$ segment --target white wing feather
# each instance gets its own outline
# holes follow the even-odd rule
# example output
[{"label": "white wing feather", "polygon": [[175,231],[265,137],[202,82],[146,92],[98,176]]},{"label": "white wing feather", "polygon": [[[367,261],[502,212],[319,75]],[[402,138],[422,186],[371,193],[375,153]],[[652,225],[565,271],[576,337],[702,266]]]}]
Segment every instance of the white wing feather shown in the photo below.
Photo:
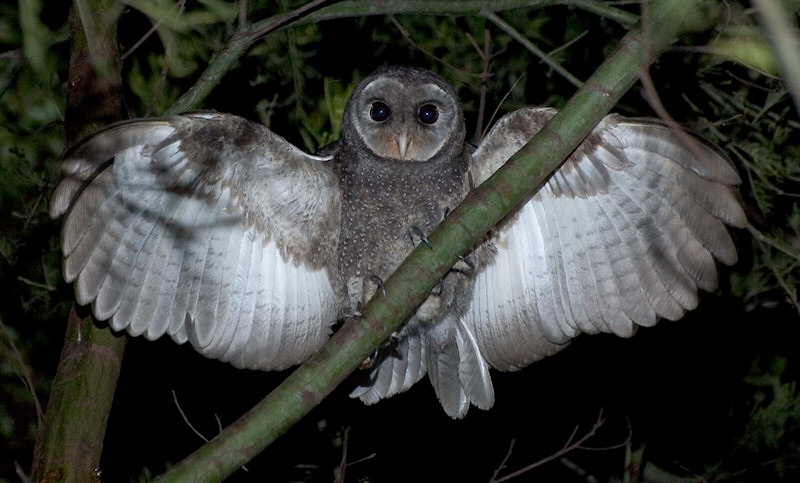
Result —
[{"label": "white wing feather", "polygon": [[[698,304],[698,289],[715,290],[718,280],[716,261],[733,265],[737,253],[726,226],[743,227],[747,220],[731,187],[741,181],[729,160],[719,150],[697,137],[689,148],[667,127],[656,121],[626,119],[609,115],[547,182],[544,187],[497,229],[490,241],[498,251],[491,261],[478,268],[472,302],[465,320],[488,364],[502,370],[516,370],[557,351],[579,333],[609,332],[628,337],[640,326],[654,325],[660,317],[676,320]],[[471,168],[476,185],[484,181],[534,135],[556,112],[552,109],[518,109],[500,120],[474,153]]]},{"label": "white wing feather", "polygon": [[61,238],[65,280],[75,283],[76,298],[80,304],[91,304],[96,318],[109,322],[112,328],[155,340],[167,332],[178,344],[188,340],[202,354],[244,367],[267,370],[284,368],[304,361],[326,341],[336,316],[336,259],[328,241],[338,239],[340,200],[338,181],[331,167],[319,162],[328,159],[306,155],[267,129],[234,116],[206,113],[148,121],[134,121],[112,126],[75,147],[61,164],[65,177],[57,187],[51,202],[51,216],[66,214]]}]

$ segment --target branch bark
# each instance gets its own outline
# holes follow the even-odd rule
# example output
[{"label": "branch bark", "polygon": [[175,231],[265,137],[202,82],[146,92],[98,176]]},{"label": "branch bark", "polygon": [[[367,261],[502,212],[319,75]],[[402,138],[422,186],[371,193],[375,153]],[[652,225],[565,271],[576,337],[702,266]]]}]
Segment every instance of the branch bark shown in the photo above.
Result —
[{"label": "branch bark", "polygon": [[[97,328],[91,316],[81,319],[73,306],[68,321],[64,345],[48,403],[44,424],[37,435],[32,472],[32,482],[96,482],[106,425],[121,366],[126,340],[125,336],[117,336],[106,328]],[[116,19],[110,13],[114,2],[110,0],[77,0],[70,14],[70,25],[73,42],[71,48],[67,94],[66,125],[67,141],[72,143],[107,124],[122,119],[121,72],[117,45]],[[92,22],[82,22],[89,17]]]},{"label": "branch bark", "polygon": [[709,19],[716,18],[716,4],[702,0],[662,0],[652,8],[651,22],[643,30],[649,34],[646,39],[640,31],[633,31],[624,38],[617,50],[582,87],[557,116],[498,172],[468,196],[429,238],[433,251],[420,244],[385,283],[386,297],[374,297],[363,311],[363,318],[352,321],[340,330],[323,350],[293,373],[275,390],[250,411],[208,443],[156,480],[158,482],[220,481],[259,453],[321,401],[414,311],[457,260],[458,256],[463,254],[521,201],[528,198],[576,147],[637,79],[638,73],[681,32],[706,28]]}]

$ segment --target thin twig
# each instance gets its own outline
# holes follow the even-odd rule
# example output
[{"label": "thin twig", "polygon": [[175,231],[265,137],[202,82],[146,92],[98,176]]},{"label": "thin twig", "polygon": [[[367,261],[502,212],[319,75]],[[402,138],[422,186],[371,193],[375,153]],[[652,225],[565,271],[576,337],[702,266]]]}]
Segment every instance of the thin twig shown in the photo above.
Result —
[{"label": "thin twig", "polygon": [[149,30],[131,47],[124,53],[120,56],[120,60],[123,61],[139,48],[159,27],[161,24],[161,20],[155,22]]},{"label": "thin twig", "polygon": [[753,226],[748,223],[746,227],[750,234],[759,241],[771,246],[784,253],[795,260],[800,262],[800,253],[795,248],[788,244],[765,235]]},{"label": "thin twig", "polygon": [[343,430],[342,443],[342,456],[335,477],[335,483],[344,483],[345,479],[345,475],[346,467],[348,466],[347,461],[347,456],[349,439],[350,427],[346,426]]},{"label": "thin twig", "polygon": [[[800,193],[791,192],[784,190],[778,186],[769,179],[769,174],[764,172],[759,166],[742,156],[738,156],[742,163],[755,172],[759,180],[760,180],[771,190],[777,195],[795,198],[800,197]],[[792,177],[787,176],[785,177],[781,177],[782,180],[791,179]],[[751,152],[746,154],[748,154],[752,156]],[[796,182],[796,179],[792,180]]]},{"label": "thin twig", "polygon": [[247,28],[247,21],[248,5],[247,0],[239,0],[239,17],[238,19],[237,30],[243,30]]},{"label": "thin twig", "polygon": [[482,74],[473,73],[462,69],[450,63],[418,45],[411,37],[408,31],[399,23],[393,15],[389,15],[390,20],[398,30],[406,41],[414,47],[430,58],[455,71],[464,75],[474,77],[480,77]]},{"label": "thin twig", "polygon": [[521,44],[528,50],[577,88],[580,88],[584,83],[565,69],[557,62],[546,53],[537,47],[518,31],[495,14],[489,11],[484,11],[483,16],[496,25]]},{"label": "thin twig", "polygon": [[22,276],[17,276],[17,280],[22,282],[28,285],[47,290],[52,292],[58,289],[54,285],[45,284],[28,279]]},{"label": "thin twig", "polygon": [[472,46],[475,50],[477,54],[481,57],[482,61],[484,58],[484,54],[483,50],[477,43],[477,42],[469,31],[464,31],[465,35],[470,42]]},{"label": "thin twig", "polygon": [[0,60],[7,60],[16,62],[17,61],[21,61],[25,59],[24,53],[21,48],[20,49],[16,49],[5,51],[0,54]]},{"label": "thin twig", "polygon": [[[593,0],[571,0],[568,5],[570,5],[595,14],[600,17],[615,21],[627,27],[632,27],[636,22],[632,19],[636,18],[635,14],[613,7],[613,2]],[[631,0],[631,3],[642,3],[642,0]]]},{"label": "thin twig", "polygon": [[264,27],[248,33],[249,36],[254,40],[272,31],[288,24],[300,17],[309,13],[321,6],[329,0],[315,0],[304,5],[281,16],[273,22]]},{"label": "thin twig", "polygon": [[[198,430],[194,427],[185,414],[181,407],[177,397],[176,392],[172,390],[173,399],[176,406],[184,421],[192,431],[207,443],[210,441]],[[215,414],[216,421],[221,432],[222,428],[221,423],[217,415]],[[239,468],[246,472],[249,472],[248,468],[243,465]]]},{"label": "thin twig", "polygon": [[[149,30],[130,48],[124,53],[120,56],[120,60],[123,61],[142,45],[161,25],[163,23],[158,19]],[[179,0],[173,8],[173,9],[177,9],[181,12],[185,11],[185,6],[186,0]]]},{"label": "thin twig", "polygon": [[[581,39],[589,33],[588,29],[576,36],[560,46],[555,48],[548,52],[547,53],[549,57],[568,48],[575,43]],[[538,61],[540,64],[544,62],[543,60]]]},{"label": "thin twig", "polygon": [[527,74],[523,73],[513,84],[500,101],[492,114],[481,135],[481,139],[486,135],[489,129],[492,125],[492,123],[495,118],[506,100],[516,87],[519,83]]},{"label": "thin twig", "polygon": [[618,444],[614,445],[599,447],[592,447],[582,446],[581,449],[588,451],[607,451],[621,448],[625,446],[630,444],[631,440],[632,440],[633,432],[631,424],[630,419],[626,417],[626,421],[628,428],[628,434],[625,440]]},{"label": "thin twig", "polygon": [[678,139],[683,144],[700,160],[704,157],[703,150],[699,141],[689,134],[686,131],[669,113],[661,101],[654,84],[649,74],[649,70],[646,68],[641,70],[639,77],[643,87],[643,96],[648,103],[658,116]]},{"label": "thin twig", "polygon": [[172,392],[174,403],[187,426],[206,443],[209,442],[209,439],[205,437],[202,433],[197,430],[188,419],[181,407],[177,397],[176,393],[173,389]]},{"label": "thin twig", "polygon": [[143,116],[145,118],[149,117],[156,102],[161,93],[166,82],[166,78],[168,69],[170,53],[171,50],[168,47],[165,51],[162,70],[160,78],[155,91],[147,108]]},{"label": "thin twig", "polygon": [[[495,473],[489,483],[498,483],[509,480],[558,458],[576,449],[584,449],[583,444],[595,435],[597,431],[605,422],[603,418],[603,412],[601,409],[597,420],[593,426],[584,436],[573,442],[578,430],[578,426],[575,427],[571,436],[562,448],[558,451],[540,460],[511,473],[499,479],[496,478],[499,468]],[[505,466],[505,463],[511,453],[513,446],[513,442],[508,454],[501,464],[501,467]]]},{"label": "thin twig", "polygon": [[499,472],[507,467],[507,462],[511,455],[512,455],[515,442],[515,439],[512,439],[510,443],[509,448],[505,456],[499,465],[494,472],[490,481],[491,482],[498,481],[497,478]]},{"label": "thin twig", "polygon": [[31,483],[30,477],[27,475],[19,464],[19,463],[15,461],[14,463],[15,467],[15,471],[17,475],[20,479],[21,483]]},{"label": "thin twig", "polygon": [[347,463],[347,466],[352,466],[359,463],[372,459],[376,457],[377,453],[371,453],[371,454],[357,460],[350,462]]},{"label": "thin twig", "polygon": [[481,56],[483,59],[483,71],[481,77],[481,82],[479,106],[474,134],[473,141],[477,146],[482,139],[483,133],[483,123],[485,114],[487,90],[488,90],[488,81],[490,77],[490,73],[492,56],[492,42],[489,29],[484,29],[484,49]]},{"label": "thin twig", "polygon": [[44,191],[41,191],[28,215],[27,215],[21,231],[24,232],[26,231],[32,219],[36,213],[44,195]]},{"label": "thin twig", "polygon": [[766,262],[779,284],[783,289],[792,304],[798,313],[800,315],[800,305],[797,298],[796,291],[791,289],[776,265],[773,260],[769,249],[760,241],[756,240],[761,250]]},{"label": "thin twig", "polygon": [[707,55],[715,55],[740,64],[754,71],[763,76],[776,80],[782,80],[779,76],[774,75],[744,61],[740,58],[732,57],[731,54],[723,49],[706,46],[673,46],[666,52],[671,53],[697,53]]}]

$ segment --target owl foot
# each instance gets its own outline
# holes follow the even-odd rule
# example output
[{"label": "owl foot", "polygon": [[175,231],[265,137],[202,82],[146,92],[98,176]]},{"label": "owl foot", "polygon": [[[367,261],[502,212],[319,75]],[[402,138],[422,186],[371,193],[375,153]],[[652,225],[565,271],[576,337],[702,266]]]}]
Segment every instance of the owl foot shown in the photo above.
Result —
[{"label": "owl foot", "polygon": [[367,280],[371,280],[374,281],[380,290],[384,299],[386,296],[386,292],[384,283],[380,277],[374,274],[367,277]]},{"label": "owl foot", "polygon": [[[365,370],[375,367],[384,361],[388,357],[393,357],[402,360],[402,355],[398,352],[399,338],[397,332],[393,332],[390,336],[386,343],[377,349],[360,364],[360,369]],[[369,385],[374,384],[373,380]]]},{"label": "owl foot", "polygon": [[459,261],[454,264],[452,270],[463,273],[467,274],[475,272],[475,265],[465,256],[459,256]]},{"label": "owl foot", "polygon": [[432,246],[426,237],[423,231],[417,226],[411,226],[409,233],[409,237],[411,240],[412,245],[416,247],[414,240],[414,236],[415,236],[430,249],[433,250]]},{"label": "owl foot", "polygon": [[342,318],[358,318],[362,317],[361,308],[361,303],[359,302],[355,309],[347,307],[341,309],[341,314]]},{"label": "owl foot", "polygon": [[442,219],[442,221],[446,220],[449,215],[450,215],[452,211],[450,208],[451,207],[445,207]]}]

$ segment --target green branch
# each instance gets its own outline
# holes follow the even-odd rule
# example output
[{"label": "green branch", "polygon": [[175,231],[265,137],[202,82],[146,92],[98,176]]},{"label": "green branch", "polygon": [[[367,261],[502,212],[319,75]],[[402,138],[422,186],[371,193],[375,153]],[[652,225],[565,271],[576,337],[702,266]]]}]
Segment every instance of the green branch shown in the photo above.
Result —
[{"label": "green branch", "polygon": [[367,1],[342,1],[297,18],[297,12],[306,6],[289,13],[277,15],[251,24],[237,32],[222,51],[217,54],[193,86],[166,111],[166,115],[179,113],[199,107],[203,101],[218,84],[221,79],[256,40],[270,32],[327,20],[356,17],[397,14],[412,14],[482,16],[490,13],[523,8],[538,8],[560,4],[575,6],[630,27],[637,23],[637,16],[595,0],[500,0],[462,1],[386,0],[381,2]]},{"label": "green branch", "polygon": [[386,297],[374,297],[363,310],[363,317],[344,326],[318,354],[288,377],[282,384],[256,406],[207,444],[156,480],[160,482],[221,481],[260,452],[319,403],[384,340],[406,320],[456,261],[458,256],[464,254],[518,203],[527,198],[572,151],[633,84],[641,70],[654,59],[645,57],[644,51],[652,57],[664,50],[674,36],[687,29],[699,27],[698,22],[711,17],[711,11],[701,11],[702,0],[664,0],[653,7],[652,19],[647,29],[649,37],[645,39],[639,31],[630,32],[622,41],[615,54],[604,63],[551,122],[502,168],[468,197],[429,237],[433,251],[420,244],[386,282]]}]

